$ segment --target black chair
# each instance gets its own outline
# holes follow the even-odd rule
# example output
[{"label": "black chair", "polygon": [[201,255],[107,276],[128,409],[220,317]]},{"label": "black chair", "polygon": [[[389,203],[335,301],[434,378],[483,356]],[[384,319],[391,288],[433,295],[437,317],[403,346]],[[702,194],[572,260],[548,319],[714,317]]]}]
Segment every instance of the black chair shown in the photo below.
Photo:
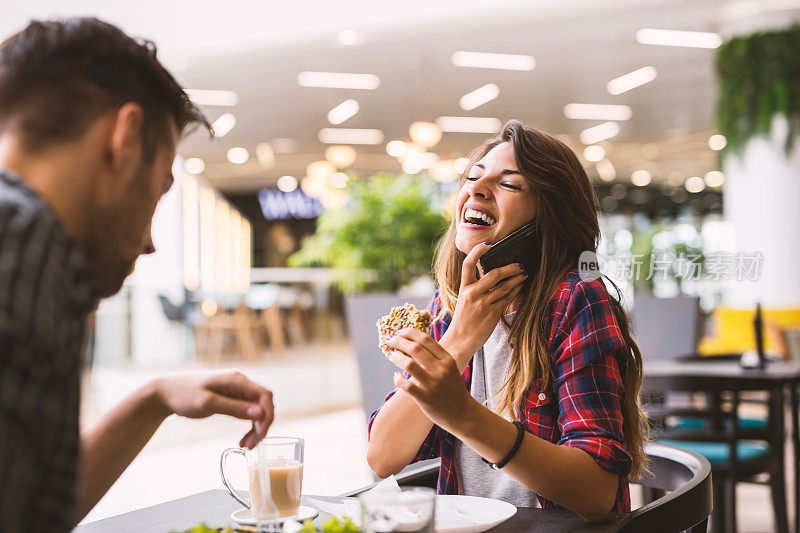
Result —
[{"label": "black chair", "polygon": [[[663,377],[651,377],[645,372],[643,400],[653,424],[653,438],[701,454],[710,462],[714,475],[713,487],[715,507],[712,519],[713,531],[736,531],[736,508],[735,487],[738,482],[763,483],[764,474],[771,489],[776,531],[788,532],[785,484],[784,459],[784,412],[783,391],[779,388],[766,392],[768,397],[767,406],[768,414],[764,429],[744,425],[738,414],[740,406],[749,400],[742,396],[756,391],[763,392],[763,386],[753,385],[744,377],[734,380],[726,380],[679,376]],[[665,401],[668,392],[692,392],[689,403],[677,405]],[[656,496],[658,492],[646,491],[645,500]],[[686,420],[693,420],[695,424],[686,424]]]},{"label": "black chair", "polygon": [[163,312],[169,321],[174,322],[182,322],[184,319],[184,310],[182,306],[175,305],[166,295],[158,294],[158,299],[162,307]]},{"label": "black chair", "polygon": [[629,519],[619,531],[627,533],[645,531],[649,533],[687,531],[694,533],[701,533],[707,530],[708,519],[713,509],[713,493],[711,465],[703,456],[694,452],[676,447],[653,442],[646,445],[645,449],[648,459],[648,467],[650,474],[643,477],[638,483],[647,490],[660,491],[661,496],[635,510],[629,515]]},{"label": "black chair", "polygon": [[[646,447],[650,473],[637,483],[642,486],[664,492],[662,496],[632,512],[608,531],[662,533],[673,533],[681,531],[701,533],[706,531],[708,519],[713,507],[711,469],[709,462],[699,454],[672,446],[650,442]],[[396,476],[399,486],[422,486],[436,488],[440,461],[436,459],[411,465]],[[373,484],[340,496],[352,497],[372,488]]]}]

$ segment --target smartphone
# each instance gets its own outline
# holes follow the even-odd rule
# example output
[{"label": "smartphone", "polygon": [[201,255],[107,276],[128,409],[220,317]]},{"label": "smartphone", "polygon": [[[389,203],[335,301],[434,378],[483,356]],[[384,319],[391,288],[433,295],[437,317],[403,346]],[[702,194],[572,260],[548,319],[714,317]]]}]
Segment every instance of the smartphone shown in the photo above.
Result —
[{"label": "smartphone", "polygon": [[522,263],[530,277],[539,269],[541,249],[541,241],[537,224],[535,220],[522,226],[491,246],[490,250],[483,254],[479,259],[479,263],[484,275],[493,269],[515,263]]}]

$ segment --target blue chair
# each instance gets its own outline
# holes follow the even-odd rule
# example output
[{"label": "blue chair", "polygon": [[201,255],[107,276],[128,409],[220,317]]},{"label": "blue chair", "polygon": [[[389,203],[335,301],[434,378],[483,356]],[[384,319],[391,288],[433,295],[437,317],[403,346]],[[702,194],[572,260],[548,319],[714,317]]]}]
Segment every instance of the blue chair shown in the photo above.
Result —
[{"label": "blue chair", "polygon": [[[758,435],[764,435],[768,430],[768,422],[767,418],[739,417],[739,429],[746,435],[755,437]],[[708,421],[701,418],[683,417],[676,420],[670,424],[670,427],[676,430],[693,430],[710,429],[710,425]],[[726,420],[723,424],[723,429],[727,429],[730,423]]]}]

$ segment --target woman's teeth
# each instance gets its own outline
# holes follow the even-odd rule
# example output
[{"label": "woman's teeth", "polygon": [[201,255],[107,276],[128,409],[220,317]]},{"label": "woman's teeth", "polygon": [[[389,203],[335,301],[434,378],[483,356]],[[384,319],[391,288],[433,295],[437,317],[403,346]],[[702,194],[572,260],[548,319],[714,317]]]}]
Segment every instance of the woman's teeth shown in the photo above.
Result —
[{"label": "woman's teeth", "polygon": [[496,220],[484,213],[479,212],[473,209],[466,209],[464,216],[464,220],[469,223],[491,226],[495,224]]}]

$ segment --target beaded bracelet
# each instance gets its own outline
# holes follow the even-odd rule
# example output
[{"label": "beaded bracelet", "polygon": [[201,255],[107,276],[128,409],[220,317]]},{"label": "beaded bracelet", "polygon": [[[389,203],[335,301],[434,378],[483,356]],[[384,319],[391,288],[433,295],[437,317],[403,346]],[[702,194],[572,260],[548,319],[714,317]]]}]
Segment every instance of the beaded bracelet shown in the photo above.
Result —
[{"label": "beaded bracelet", "polygon": [[517,436],[514,444],[509,452],[502,460],[497,463],[493,463],[481,457],[482,461],[490,465],[493,469],[498,470],[503,468],[509,463],[520,448],[524,435],[524,431],[523,424],[518,421],[513,421],[513,423],[517,429]]}]

